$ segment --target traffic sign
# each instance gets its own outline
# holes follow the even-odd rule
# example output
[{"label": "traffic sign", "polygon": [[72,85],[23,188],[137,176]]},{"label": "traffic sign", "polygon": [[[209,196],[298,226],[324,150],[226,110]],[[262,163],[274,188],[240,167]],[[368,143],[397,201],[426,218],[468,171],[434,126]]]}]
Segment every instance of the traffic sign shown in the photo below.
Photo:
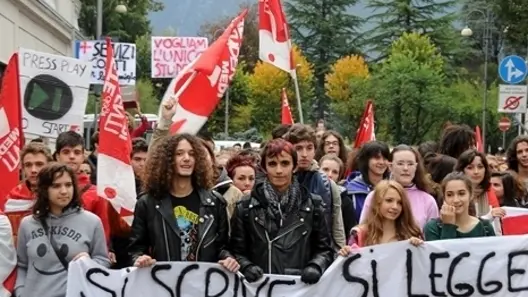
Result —
[{"label": "traffic sign", "polygon": [[527,109],[527,100],[528,86],[524,85],[505,85],[501,84],[499,87],[499,101],[498,112],[505,113],[526,113]]},{"label": "traffic sign", "polygon": [[499,129],[503,132],[505,132],[510,129],[511,125],[511,122],[509,118],[508,117],[504,117],[499,120],[499,125],[498,123]]},{"label": "traffic sign", "polygon": [[499,75],[504,82],[510,84],[517,84],[525,80],[528,72],[526,62],[523,58],[515,55],[511,55],[506,57],[501,61],[498,69],[499,71]]}]

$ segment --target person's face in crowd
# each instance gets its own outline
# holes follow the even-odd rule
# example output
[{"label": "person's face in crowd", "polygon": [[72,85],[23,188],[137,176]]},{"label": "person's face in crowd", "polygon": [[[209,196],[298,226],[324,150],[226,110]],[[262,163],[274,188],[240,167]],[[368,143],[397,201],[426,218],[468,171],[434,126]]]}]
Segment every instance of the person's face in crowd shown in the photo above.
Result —
[{"label": "person's face in crowd", "polygon": [[83,145],[78,145],[74,147],[63,147],[60,151],[58,155],[58,161],[69,166],[69,167],[77,173],[80,169],[81,164],[83,164],[84,160],[84,150],[82,146]]},{"label": "person's face in crowd", "polygon": [[283,151],[278,155],[274,157],[266,157],[266,167],[267,177],[269,181],[276,189],[280,191],[284,191],[288,188],[291,183],[293,174],[293,159],[291,155]]},{"label": "person's face in crowd", "polygon": [[31,186],[36,186],[37,182],[37,178],[38,174],[43,167],[48,163],[48,161],[45,155],[40,153],[36,154],[27,153],[22,161],[23,171],[25,177]]},{"label": "person's face in crowd", "polygon": [[502,180],[500,177],[492,177],[490,180],[491,185],[497,197],[497,198],[501,199],[503,197],[504,193],[503,185]]},{"label": "person's face in crowd", "polygon": [[324,160],[320,165],[322,173],[323,172],[331,179],[335,182],[339,182],[338,180],[340,171],[340,167],[338,163],[337,162],[333,160],[327,159],[328,160]]},{"label": "person's face in crowd", "polygon": [[295,145],[295,149],[297,153],[298,157],[298,168],[301,170],[307,170],[312,166],[312,162],[315,156],[315,147],[313,143],[309,141],[301,141]]},{"label": "person's face in crowd", "polygon": [[417,161],[415,156],[412,151],[405,150],[396,152],[393,156],[393,160],[391,164],[391,172],[394,179],[403,186],[408,186],[412,184],[414,179],[417,167]]},{"label": "person's face in crowd", "polygon": [[397,191],[393,188],[389,188],[382,199],[380,203],[379,208],[380,213],[384,219],[393,221],[397,219],[400,215],[402,211],[402,199]]},{"label": "person's face in crowd", "polygon": [[464,168],[464,172],[471,180],[474,185],[478,185],[479,184],[483,181],[485,175],[486,169],[480,157],[476,156],[472,162]]},{"label": "person's face in crowd", "polygon": [[324,140],[324,149],[323,149],[325,154],[333,153],[337,155],[339,155],[340,152],[339,141],[335,136],[331,135],[330,135],[325,139]]},{"label": "person's face in crowd", "polygon": [[381,154],[380,154],[376,156],[370,159],[369,159],[368,163],[369,173],[374,175],[377,176],[382,176],[386,171],[388,167],[388,160],[384,158]]},{"label": "person's face in crowd", "polygon": [[471,193],[464,182],[461,180],[452,180],[447,183],[445,189],[444,198],[444,202],[449,205],[455,207],[455,214],[462,214],[468,212],[469,204],[471,200]]},{"label": "person's face in crowd", "polygon": [[134,172],[136,176],[139,176],[143,174],[146,161],[148,153],[146,152],[137,152],[135,153],[134,153],[131,159],[131,164]]},{"label": "person's face in crowd", "polygon": [[240,166],[235,168],[234,172],[233,183],[238,189],[244,193],[246,193],[250,191],[253,187],[255,183],[255,171],[252,167],[248,166]]},{"label": "person's face in crowd", "polygon": [[490,170],[495,171],[499,171],[499,164],[496,160],[489,158],[487,159],[488,163],[488,164],[490,168]]},{"label": "person's face in crowd", "polygon": [[236,152],[237,151],[241,150],[241,145],[237,145],[239,144],[235,145],[234,144],[233,148]]},{"label": "person's face in crowd", "polygon": [[73,197],[74,188],[73,187],[73,181],[71,177],[68,173],[62,172],[64,173],[57,173],[52,184],[48,189],[49,202],[49,206],[51,210],[58,210],[60,212],[70,203]]},{"label": "person's face in crowd", "polygon": [[316,131],[316,139],[319,144],[322,140],[322,137],[325,132],[325,130],[324,129],[320,129]]},{"label": "person's face in crowd", "polygon": [[528,143],[526,142],[519,142],[516,147],[516,155],[518,162],[519,166],[523,167],[524,168],[528,168]]},{"label": "person's face in crowd", "polygon": [[195,153],[193,148],[187,140],[183,139],[178,143],[175,154],[175,160],[174,169],[178,177],[190,177],[194,171],[195,161]]},{"label": "person's face in crowd", "polygon": [[91,175],[92,171],[90,165],[85,163],[81,164],[79,172],[80,174]]}]

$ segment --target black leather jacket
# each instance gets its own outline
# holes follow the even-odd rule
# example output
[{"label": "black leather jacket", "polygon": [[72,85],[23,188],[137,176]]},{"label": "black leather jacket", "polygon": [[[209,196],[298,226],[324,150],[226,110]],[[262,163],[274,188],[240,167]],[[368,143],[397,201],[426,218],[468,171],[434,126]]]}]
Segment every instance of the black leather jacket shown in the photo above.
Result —
[{"label": "black leather jacket", "polygon": [[325,221],[323,212],[322,199],[318,196],[311,194],[303,186],[301,191],[302,201],[298,214],[287,218],[282,227],[278,229],[275,238],[270,238],[269,231],[265,226],[269,226],[269,219],[266,215],[268,204],[261,185],[257,183],[250,196],[241,201],[237,205],[231,221],[231,231],[230,250],[239,262],[241,271],[253,264],[263,269],[265,273],[291,275],[300,275],[302,271],[307,265],[312,264],[320,268],[322,274],[330,266],[334,258],[334,252],[331,246],[331,242]]},{"label": "black leather jacket", "polygon": [[[180,238],[175,222],[171,200],[168,196],[160,200],[152,197],[144,193],[138,200],[135,209],[131,232],[129,251],[132,263],[140,256],[146,254],[158,261],[181,261],[180,244]],[[198,261],[205,262],[216,262],[231,256],[227,249],[229,227],[225,200],[219,193],[198,189],[200,200],[200,223],[198,231],[199,240],[197,256]]]}]

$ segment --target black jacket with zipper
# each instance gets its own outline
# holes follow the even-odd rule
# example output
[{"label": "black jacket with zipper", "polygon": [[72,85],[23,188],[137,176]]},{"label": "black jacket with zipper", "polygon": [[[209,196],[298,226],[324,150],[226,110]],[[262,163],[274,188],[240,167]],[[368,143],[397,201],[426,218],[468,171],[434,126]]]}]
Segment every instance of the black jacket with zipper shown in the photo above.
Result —
[{"label": "black jacket with zipper", "polygon": [[[132,265],[140,255],[149,255],[157,261],[182,261],[180,250],[181,243],[178,230],[175,221],[171,199],[168,195],[162,199],[156,199],[145,193],[139,198],[135,207],[134,218],[131,229],[129,252],[131,257]],[[225,200],[220,194],[202,189],[196,189],[200,198],[200,202],[198,236],[199,240],[197,251],[197,260],[203,262],[216,262],[231,256],[227,249],[229,227]]]},{"label": "black jacket with zipper", "polygon": [[[271,222],[267,214],[267,208],[269,204],[264,194],[264,187],[260,184],[256,184],[250,196],[239,202],[231,219],[231,231],[230,250],[238,261],[242,272],[251,265],[256,265],[263,269],[265,273],[291,275],[300,275],[305,267],[310,264],[317,266],[322,274],[330,266],[334,258],[334,252],[331,246],[331,241],[324,217],[323,202],[319,196],[309,193],[306,188],[301,187],[301,202],[298,214],[287,217],[281,227]],[[276,226],[274,230],[270,230],[270,226]]]}]

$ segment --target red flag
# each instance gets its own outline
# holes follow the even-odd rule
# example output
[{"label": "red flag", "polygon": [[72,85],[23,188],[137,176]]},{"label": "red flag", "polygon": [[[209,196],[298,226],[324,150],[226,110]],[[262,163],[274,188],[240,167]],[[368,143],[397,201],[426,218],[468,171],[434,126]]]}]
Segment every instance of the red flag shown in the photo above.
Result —
[{"label": "red flag", "polygon": [[174,96],[178,102],[178,106],[172,120],[174,122],[170,128],[170,134],[181,133],[187,133],[196,134],[205,123],[220,101],[227,89],[234,76],[238,63],[238,59],[243,37],[244,22],[247,12],[247,8],[237,17],[231,22],[222,35],[204,52],[200,56],[181,71],[175,79]]},{"label": "red flag", "polygon": [[284,87],[282,90],[282,99],[281,118],[281,123],[284,125],[292,125],[293,123],[293,119],[287,97],[286,90]]},{"label": "red flag", "polygon": [[482,152],[484,152],[482,144],[482,139],[480,127],[477,125],[475,128],[475,137],[476,147],[477,151]]},{"label": "red flag", "polygon": [[259,3],[259,58],[263,61],[271,64],[295,76],[295,65],[293,59],[291,40],[286,17],[282,9],[282,5],[280,0],[261,0]]},{"label": "red flag", "polygon": [[374,113],[374,108],[371,100],[368,100],[362,117],[360,123],[355,139],[354,148],[358,148],[364,143],[375,140]]},{"label": "red flag", "polygon": [[506,216],[502,220],[502,231],[503,235],[523,235],[528,234],[528,209],[523,208],[507,207],[502,207],[506,212]]},{"label": "red flag", "polygon": [[128,127],[127,118],[125,113],[113,50],[110,39],[107,37],[106,44],[107,51],[106,60],[105,79],[102,94],[103,102],[100,115],[100,128],[98,154],[97,179],[97,195],[108,200],[116,211],[130,226],[132,222],[132,216],[136,201],[135,182],[130,156],[132,149],[131,140]]},{"label": "red flag", "polygon": [[0,174],[1,178],[0,187],[0,210],[4,209],[5,201],[11,189],[15,187],[19,182],[20,151],[23,146],[22,115],[19,81],[18,58],[18,54],[16,53],[11,56],[4,74],[0,96]]}]

